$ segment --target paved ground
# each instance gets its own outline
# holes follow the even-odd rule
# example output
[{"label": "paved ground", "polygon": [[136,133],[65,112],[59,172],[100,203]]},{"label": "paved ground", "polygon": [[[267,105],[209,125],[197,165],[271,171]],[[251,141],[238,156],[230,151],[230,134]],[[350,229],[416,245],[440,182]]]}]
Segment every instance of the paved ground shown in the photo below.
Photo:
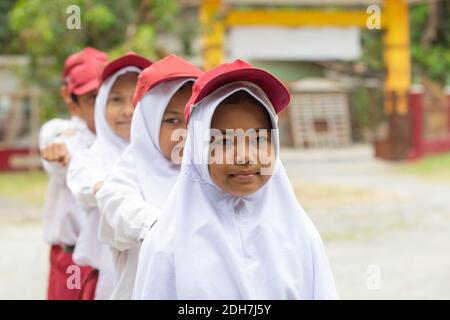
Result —
[{"label": "paved ground", "polygon": [[40,220],[41,212],[41,208],[35,205],[4,198],[0,198],[0,299],[45,299],[46,295],[46,286],[48,267],[48,254],[49,248],[43,243]]},{"label": "paved ground", "polygon": [[284,162],[290,178],[296,187],[298,196],[312,217],[324,239],[340,293],[342,298],[357,299],[412,299],[416,298],[431,299],[450,299],[450,184],[434,183],[421,180],[417,178],[401,176],[396,173],[395,166],[373,159],[371,149],[363,146],[335,152],[326,151],[301,153],[289,151],[283,153]]},{"label": "paved ground", "polygon": [[[341,297],[349,299],[404,299],[421,298],[450,299],[450,184],[430,182],[397,174],[393,165],[374,160],[368,146],[358,146],[351,149],[301,152],[283,149],[282,156],[287,171],[302,204],[311,216],[323,237]],[[15,298],[36,299],[45,298],[48,247],[42,242],[40,220],[40,208],[34,205],[0,198],[0,299],[11,299]]]}]

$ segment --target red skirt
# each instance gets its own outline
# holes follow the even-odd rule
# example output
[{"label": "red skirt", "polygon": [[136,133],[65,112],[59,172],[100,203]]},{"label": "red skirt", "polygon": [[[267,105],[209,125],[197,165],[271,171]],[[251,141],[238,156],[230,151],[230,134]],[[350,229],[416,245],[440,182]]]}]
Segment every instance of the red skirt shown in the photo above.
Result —
[{"label": "red skirt", "polygon": [[87,276],[93,269],[88,266],[80,266],[75,263],[72,258],[72,254],[70,252],[66,252],[61,246],[53,245],[50,252],[50,268],[48,290],[47,294],[49,300],[81,300],[82,284],[84,283]]}]

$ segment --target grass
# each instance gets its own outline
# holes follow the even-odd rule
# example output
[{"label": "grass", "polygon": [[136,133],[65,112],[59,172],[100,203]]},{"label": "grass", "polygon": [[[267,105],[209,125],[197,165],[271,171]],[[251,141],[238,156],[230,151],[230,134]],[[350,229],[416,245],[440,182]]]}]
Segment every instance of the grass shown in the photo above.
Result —
[{"label": "grass", "polygon": [[445,154],[434,155],[428,156],[422,159],[413,162],[402,164],[398,166],[398,172],[402,174],[408,175],[412,175],[424,178],[431,180],[442,182],[450,182],[450,153],[443,153]]},{"label": "grass", "polygon": [[39,205],[43,205],[47,186],[47,176],[45,172],[41,171],[30,171],[28,172],[0,173],[0,197],[9,198],[13,198],[19,200],[24,200]]}]

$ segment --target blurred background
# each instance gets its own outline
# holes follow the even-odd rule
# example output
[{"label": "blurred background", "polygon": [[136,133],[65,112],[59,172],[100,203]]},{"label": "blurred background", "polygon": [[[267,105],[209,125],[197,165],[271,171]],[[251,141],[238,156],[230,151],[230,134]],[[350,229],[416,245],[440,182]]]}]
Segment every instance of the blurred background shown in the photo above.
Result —
[{"label": "blurred background", "polygon": [[42,240],[41,213],[46,191],[47,178],[41,167],[37,146],[39,127],[46,121],[55,117],[68,117],[59,89],[64,58],[88,45],[106,51],[114,57],[133,50],[154,60],[171,53],[183,56],[204,69],[235,58],[242,58],[275,74],[286,83],[292,94],[291,105],[279,116],[283,160],[299,200],[315,222],[324,240],[341,297],[348,299],[450,299],[450,0],[202,0],[141,0],[119,1],[95,0],[0,0],[0,299],[45,299],[49,248]]}]

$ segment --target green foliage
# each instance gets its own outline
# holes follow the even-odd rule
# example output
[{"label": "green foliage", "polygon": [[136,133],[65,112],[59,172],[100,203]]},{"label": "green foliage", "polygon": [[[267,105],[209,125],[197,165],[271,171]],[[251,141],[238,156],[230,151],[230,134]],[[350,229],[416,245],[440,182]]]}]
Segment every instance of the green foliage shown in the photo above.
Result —
[{"label": "green foliage", "polygon": [[361,32],[361,37],[362,55],[361,60],[368,68],[370,70],[374,72],[382,72],[384,69],[384,65],[382,53],[383,53],[382,32],[376,30],[363,29]]},{"label": "green foliage", "polygon": [[[421,3],[411,4],[409,8],[410,18],[410,24],[411,52],[413,75],[413,82],[420,82],[422,77],[426,78],[441,85],[450,85],[450,0],[443,0],[439,2],[440,7],[438,21],[436,31],[436,37],[430,46],[426,48],[422,45],[421,40],[429,18],[429,4],[425,2]],[[383,110],[382,91],[375,92],[376,98],[376,109],[370,109],[370,100],[369,89],[360,87],[356,88],[351,98],[352,104],[352,122],[355,139],[359,139],[363,128],[369,128],[376,124],[383,119]],[[383,45],[383,31],[369,30],[361,30],[361,34],[362,48],[363,52],[360,60],[367,68],[371,73],[376,75],[380,78],[384,76]]]},{"label": "green foliage", "polygon": [[173,27],[175,22],[174,17],[178,12],[178,7],[175,1],[157,0],[149,0],[154,10],[152,11],[153,15],[153,20],[157,29],[169,30]]},{"label": "green foliage", "polygon": [[17,0],[2,0],[0,3],[0,51],[4,53],[9,53],[11,50],[13,39],[11,30],[7,27],[9,23],[9,12],[13,7],[16,1]]},{"label": "green foliage", "polygon": [[445,0],[439,2],[438,24],[436,30],[436,37],[429,48],[425,48],[421,43],[421,39],[423,31],[426,27],[428,16],[429,6],[426,4],[419,4],[411,7],[410,12],[411,40],[411,53],[413,62],[415,66],[414,70],[416,74],[420,72],[434,81],[442,85],[450,84],[450,1]]},{"label": "green foliage", "polygon": [[[41,116],[43,120],[53,117],[65,111],[62,100],[59,95],[60,75],[65,58],[70,54],[79,50],[86,46],[91,46],[110,53],[113,58],[132,50],[151,58],[156,59],[160,57],[154,45],[156,32],[162,28],[169,32],[177,12],[177,4],[175,0],[142,0],[122,1],[100,0],[60,0],[56,1],[40,0],[27,0],[7,1],[3,0],[0,8],[5,8],[9,13],[7,19],[0,13],[0,39],[8,37],[13,53],[25,53],[31,57],[31,67],[23,77],[31,82],[39,83],[43,94],[40,99]],[[80,29],[68,29],[66,22],[74,12],[66,10],[73,5],[78,6],[80,10]],[[9,34],[5,32],[3,26],[7,27]],[[15,43],[12,39],[17,39]],[[2,45],[2,54],[4,50]]]},{"label": "green foliage", "polygon": [[[192,45],[195,35],[199,33],[196,21],[188,20],[179,10],[177,0],[133,0],[123,1],[101,0],[0,0],[0,54],[28,54],[31,59],[31,68],[23,73],[23,78],[30,82],[39,83],[43,93],[40,100],[41,112],[44,120],[66,111],[63,103],[59,96],[60,74],[64,59],[70,54],[86,46],[92,46],[108,52],[113,58],[132,50],[156,60],[167,52],[155,47],[158,32],[175,33],[180,38],[183,52],[188,55],[194,54]],[[450,0],[441,0],[440,6],[437,35],[429,49],[421,46],[421,38],[428,20],[429,2],[410,4],[411,52],[415,78],[424,75],[442,84],[449,83],[450,57]],[[384,65],[382,54],[382,31],[370,30],[361,30],[363,54],[361,60],[371,74],[383,75]],[[65,26],[69,14],[66,9],[71,5],[79,6],[81,13],[81,30],[70,30]],[[360,122],[366,124],[367,110],[359,106],[355,113],[362,118]],[[360,106],[367,105],[363,94],[357,92],[354,99],[363,101]]]},{"label": "green foliage", "polygon": [[95,26],[98,32],[103,33],[107,31],[112,28],[115,20],[115,16],[114,15],[109,8],[103,5],[94,5],[86,14],[85,19],[87,24]]}]

